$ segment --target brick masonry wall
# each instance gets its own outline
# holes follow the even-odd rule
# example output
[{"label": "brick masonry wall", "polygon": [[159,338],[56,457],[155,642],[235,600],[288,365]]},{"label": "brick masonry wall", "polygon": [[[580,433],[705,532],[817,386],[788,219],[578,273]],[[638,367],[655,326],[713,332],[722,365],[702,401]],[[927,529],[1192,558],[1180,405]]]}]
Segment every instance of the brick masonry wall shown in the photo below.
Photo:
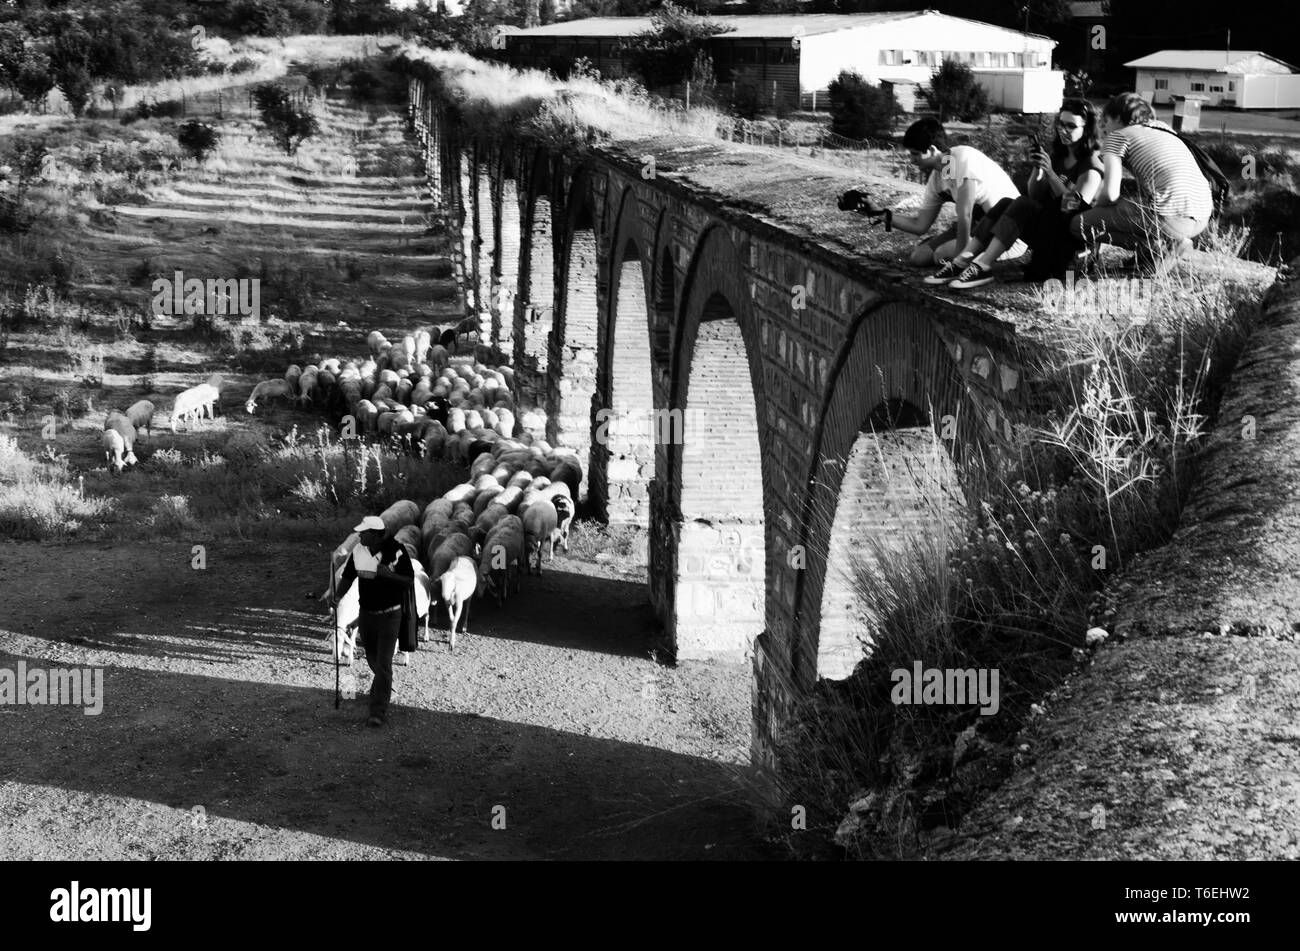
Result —
[{"label": "brick masonry wall", "polygon": [[650,342],[642,264],[638,258],[622,262],[618,276],[615,311],[611,322],[612,338],[603,334],[597,347],[606,356],[605,375],[598,382],[597,426],[591,461],[591,494],[598,511],[603,511],[610,524],[649,526],[649,482],[654,472],[654,440],[674,435],[661,426],[654,410]]},{"label": "brick masonry wall", "polygon": [[532,224],[527,241],[528,265],[527,298],[522,305],[520,314],[521,324],[515,334],[515,364],[521,392],[530,395],[538,405],[546,405],[545,395],[549,336],[552,328],[555,305],[555,284],[551,202],[549,197],[538,195],[533,200]]}]

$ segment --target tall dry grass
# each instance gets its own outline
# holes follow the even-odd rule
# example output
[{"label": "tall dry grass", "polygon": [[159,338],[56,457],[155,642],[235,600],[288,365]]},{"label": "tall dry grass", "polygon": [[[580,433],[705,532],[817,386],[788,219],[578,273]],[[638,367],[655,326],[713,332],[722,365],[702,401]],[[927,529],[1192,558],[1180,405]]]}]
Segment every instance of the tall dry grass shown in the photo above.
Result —
[{"label": "tall dry grass", "polygon": [[478,59],[457,51],[427,49],[409,44],[399,51],[398,60],[407,71],[433,79],[464,116],[466,127],[490,134],[529,132],[550,141],[569,143],[585,142],[589,128],[613,141],[635,140],[664,135],[682,135],[700,138],[717,138],[721,112],[707,107],[684,109],[679,104],[654,97],[633,80],[603,80],[590,75],[578,75],[562,80],[536,70],[515,68]]},{"label": "tall dry grass", "polygon": [[12,436],[0,436],[0,536],[16,540],[44,540],[70,536],[86,527],[95,526],[113,512],[114,500],[85,496],[80,486],[72,483],[66,457],[49,453],[45,458],[35,459],[23,452]]}]

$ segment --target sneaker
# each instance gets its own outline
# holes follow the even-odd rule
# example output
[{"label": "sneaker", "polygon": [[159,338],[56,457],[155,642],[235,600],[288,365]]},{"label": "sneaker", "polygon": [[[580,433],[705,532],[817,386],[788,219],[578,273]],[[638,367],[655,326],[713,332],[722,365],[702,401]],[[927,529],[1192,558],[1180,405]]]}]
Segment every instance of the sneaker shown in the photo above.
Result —
[{"label": "sneaker", "polygon": [[973,288],[985,285],[996,280],[989,269],[984,267],[975,262],[971,262],[960,274],[957,279],[953,280],[948,286],[952,289],[964,289]]},{"label": "sneaker", "polygon": [[924,277],[923,282],[930,285],[938,285],[947,284],[958,277],[963,269],[964,265],[957,263],[955,259],[947,262],[937,271],[934,274]]}]

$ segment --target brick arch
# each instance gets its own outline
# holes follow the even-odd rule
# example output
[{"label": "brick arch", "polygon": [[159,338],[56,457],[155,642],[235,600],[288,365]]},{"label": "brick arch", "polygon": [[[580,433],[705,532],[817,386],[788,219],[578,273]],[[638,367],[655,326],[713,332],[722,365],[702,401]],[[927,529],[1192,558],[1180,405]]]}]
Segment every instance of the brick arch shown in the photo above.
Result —
[{"label": "brick arch", "polygon": [[611,523],[649,527],[648,485],[654,471],[654,437],[655,403],[651,362],[650,263],[641,250],[646,247],[643,222],[644,210],[630,188],[624,191],[616,213],[610,257],[610,282],[608,310],[601,324],[597,386],[597,425],[592,445],[590,491],[597,510]]},{"label": "brick arch", "polygon": [[[814,447],[800,523],[803,567],[793,557],[778,564],[778,570],[793,573],[797,629],[791,658],[795,683],[808,684],[822,672],[843,676],[848,659],[843,635],[823,652],[820,641],[830,556],[836,553],[842,570],[844,546],[832,543],[834,535],[855,525],[897,530],[919,517],[906,496],[882,500],[870,487],[845,504],[877,506],[876,514],[846,511],[841,503],[846,487],[882,476],[881,463],[900,480],[905,469],[924,479],[952,479],[972,453],[979,451],[984,435],[975,407],[969,401],[965,381],[929,317],[913,303],[889,302],[869,309],[857,318],[838,354],[827,385],[827,396],[812,437]],[[954,439],[942,439],[947,415],[955,419]],[[943,448],[943,458],[925,454],[936,444]],[[891,434],[874,440],[871,431]]]},{"label": "brick arch", "polygon": [[652,493],[652,505],[661,513],[652,517],[668,550],[658,555],[656,569],[667,572],[666,590],[661,589],[660,600],[668,609],[666,623],[678,658],[741,658],[752,648],[766,621],[765,515],[762,388],[757,337],[743,284],[742,256],[724,228],[716,226],[702,233],[683,284],[670,407],[681,412],[680,440],[668,443],[667,493]]},{"label": "brick arch", "polygon": [[[564,226],[558,244],[560,259],[557,270],[555,315],[548,341],[547,394],[547,437],[550,442],[573,449],[584,462],[589,461],[594,420],[598,334],[599,284],[602,279],[599,240],[596,228],[597,214],[590,170],[584,166],[575,173],[565,195]],[[589,465],[584,465],[578,502],[586,498],[589,481]]]}]

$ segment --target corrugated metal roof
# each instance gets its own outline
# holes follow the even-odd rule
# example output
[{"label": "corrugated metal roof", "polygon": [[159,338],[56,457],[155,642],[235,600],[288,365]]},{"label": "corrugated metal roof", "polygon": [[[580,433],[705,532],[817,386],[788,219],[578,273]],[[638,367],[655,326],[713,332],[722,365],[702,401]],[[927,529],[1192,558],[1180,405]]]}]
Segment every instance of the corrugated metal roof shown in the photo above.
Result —
[{"label": "corrugated metal roof", "polygon": [[1221,50],[1162,50],[1123,64],[1132,68],[1160,68],[1225,72],[1239,72],[1241,64],[1254,57],[1262,57],[1279,63],[1293,70],[1291,65],[1260,51],[1240,50],[1227,51]]},{"label": "corrugated metal roof", "polygon": [[[725,15],[709,15],[707,19],[734,28],[724,36],[735,39],[754,38],[790,38],[800,35],[814,35],[874,25],[890,21],[926,16],[942,16],[946,19],[963,20],[927,11],[903,11],[849,14]],[[514,37],[618,37],[629,36],[651,29],[651,17],[594,17],[509,32]],[[990,29],[1004,29],[991,24],[966,20]],[[1046,39],[1035,34],[1028,34],[1033,38]],[[1020,35],[1019,31],[1005,30]]]},{"label": "corrugated metal roof", "polygon": [[1079,0],[1068,4],[1070,15],[1076,18],[1098,18],[1106,15],[1106,0]]}]

